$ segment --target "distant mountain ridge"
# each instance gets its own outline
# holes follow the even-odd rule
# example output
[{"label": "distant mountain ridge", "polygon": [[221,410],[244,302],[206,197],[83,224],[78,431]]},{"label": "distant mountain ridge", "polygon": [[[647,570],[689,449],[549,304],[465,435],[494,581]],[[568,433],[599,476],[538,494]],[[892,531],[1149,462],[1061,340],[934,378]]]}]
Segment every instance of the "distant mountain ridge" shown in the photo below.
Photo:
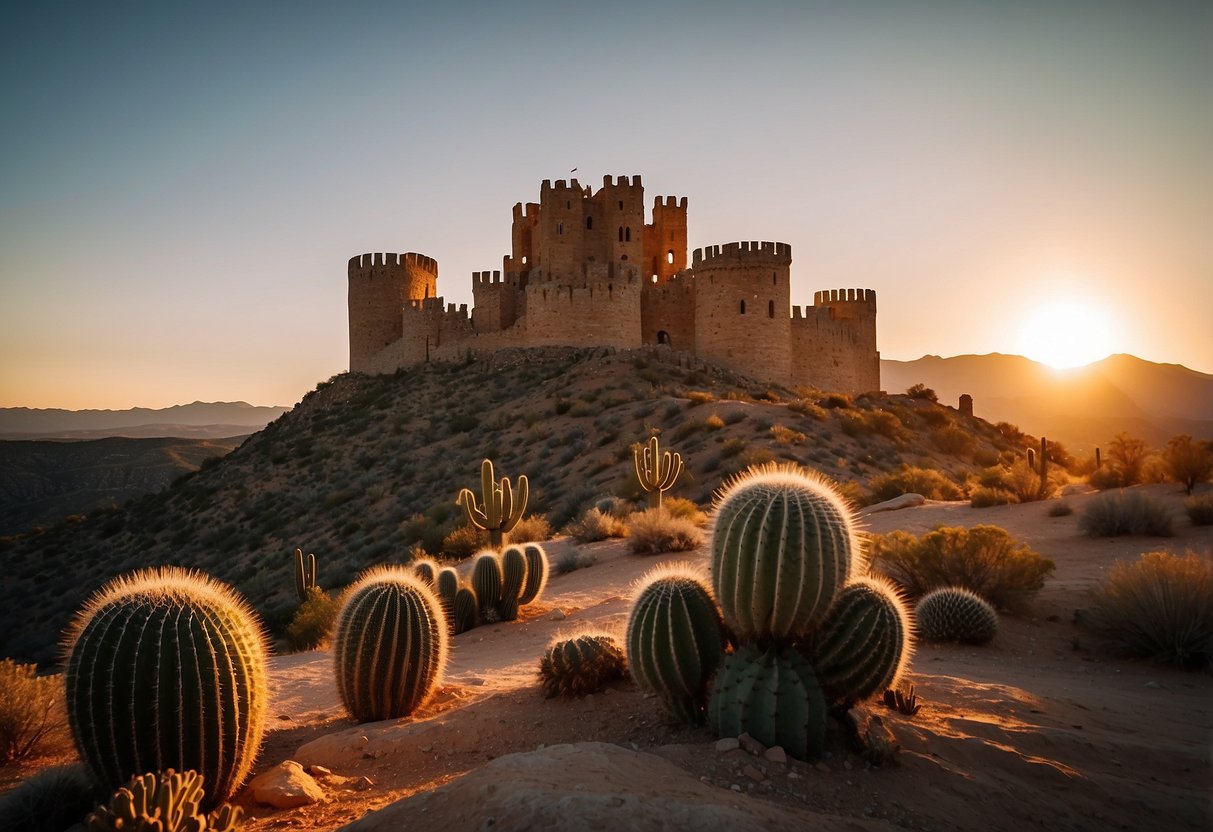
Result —
[{"label": "distant mountain ridge", "polygon": [[22,407],[0,408],[0,439],[92,439],[113,436],[138,437],[181,437],[214,438],[246,435],[260,429],[292,408],[281,406],[256,406],[243,402],[196,402],[157,409],[137,407],[125,410],[90,410],[40,409]]},{"label": "distant mountain ridge", "polygon": [[930,355],[911,361],[881,360],[882,386],[892,392],[901,392],[917,382],[936,390],[942,402],[955,406],[963,392],[974,397],[974,413],[988,420],[1010,422],[1035,435],[1047,435],[1083,451],[1105,443],[1122,429],[1159,447],[1175,434],[1186,433],[1198,438],[1213,439],[1213,376],[1179,365],[1152,362],[1121,353],[1080,368],[1057,370],[1021,356],[994,353],[946,358]]}]

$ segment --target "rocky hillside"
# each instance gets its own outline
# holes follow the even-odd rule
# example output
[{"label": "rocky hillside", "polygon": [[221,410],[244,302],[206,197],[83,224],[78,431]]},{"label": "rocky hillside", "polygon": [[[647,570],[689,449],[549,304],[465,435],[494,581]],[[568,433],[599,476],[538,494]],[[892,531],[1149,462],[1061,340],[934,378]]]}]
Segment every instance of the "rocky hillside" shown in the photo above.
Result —
[{"label": "rocky hillside", "polygon": [[47,525],[106,506],[118,506],[133,498],[168,487],[178,477],[196,470],[208,460],[217,460],[239,445],[242,439],[143,439],[110,438],[81,442],[39,441],[0,441],[0,535],[14,534],[38,525]]},{"label": "rocky hillside", "polygon": [[851,399],[804,390],[774,389],[670,353],[552,349],[512,352],[458,364],[434,364],[380,378],[343,375],[322,384],[293,409],[250,438],[223,460],[177,482],[171,489],[42,533],[4,541],[0,557],[7,577],[0,587],[0,654],[45,662],[53,659],[59,634],[82,599],[108,578],[137,567],[167,563],[200,568],[238,587],[262,613],[271,629],[279,629],[294,605],[290,552],[295,546],[318,553],[321,585],[331,589],[349,582],[359,570],[375,563],[404,560],[415,544],[437,553],[444,536],[465,521],[453,501],[461,486],[477,487],[481,459],[491,457],[502,475],[528,474],[532,483],[529,512],[542,513],[558,529],[603,495],[640,496],[632,468],[632,446],[654,432],[688,461],[673,493],[705,504],[725,477],[754,463],[790,459],[834,477],[859,501],[882,475],[908,464],[938,469],[960,484],[977,469],[1020,454],[1024,436],[1004,436],[989,424],[925,400],[898,396]]}]

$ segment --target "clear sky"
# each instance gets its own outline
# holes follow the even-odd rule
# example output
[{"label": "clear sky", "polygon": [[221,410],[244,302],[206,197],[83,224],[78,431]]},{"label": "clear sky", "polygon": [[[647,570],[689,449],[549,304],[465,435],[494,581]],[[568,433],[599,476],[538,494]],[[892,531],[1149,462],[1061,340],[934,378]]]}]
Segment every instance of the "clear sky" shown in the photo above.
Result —
[{"label": "clear sky", "polygon": [[471,303],[470,271],[501,268],[513,203],[537,199],[540,181],[576,175],[596,187],[604,174],[643,174],[648,204],[656,194],[688,196],[691,248],[745,238],[791,242],[794,304],[811,303],[814,289],[864,286],[878,291],[878,344],[886,359],[1001,351],[1049,355],[1049,343],[1073,319],[1091,348],[1213,370],[1213,2],[884,2],[688,3],[650,2],[384,3],[62,3],[50,1],[6,6],[0,44],[0,406],[125,408],[212,399],[288,405],[348,364],[345,262],[358,252],[415,250],[439,259],[439,291],[450,301]]}]

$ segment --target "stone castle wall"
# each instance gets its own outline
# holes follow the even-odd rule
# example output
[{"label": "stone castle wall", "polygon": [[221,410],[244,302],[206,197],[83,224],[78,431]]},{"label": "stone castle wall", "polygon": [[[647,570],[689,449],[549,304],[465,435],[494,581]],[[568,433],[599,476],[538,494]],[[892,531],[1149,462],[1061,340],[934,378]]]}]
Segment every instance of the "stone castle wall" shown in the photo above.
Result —
[{"label": "stone castle wall", "polygon": [[435,297],[438,269],[437,261],[417,253],[372,253],[352,257],[348,264],[348,299],[351,372],[371,372],[365,362],[372,355],[404,336],[400,311],[412,301]]}]

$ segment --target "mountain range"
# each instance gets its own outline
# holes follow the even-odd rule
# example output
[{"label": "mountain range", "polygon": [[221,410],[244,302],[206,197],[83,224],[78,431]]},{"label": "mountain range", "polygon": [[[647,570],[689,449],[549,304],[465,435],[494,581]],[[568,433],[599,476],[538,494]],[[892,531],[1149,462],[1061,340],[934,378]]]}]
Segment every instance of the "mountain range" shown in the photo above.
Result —
[{"label": "mountain range", "polygon": [[0,408],[0,439],[94,439],[113,436],[132,437],[220,438],[240,436],[256,432],[291,408],[280,406],[256,406],[243,402],[197,402],[157,409],[139,407],[123,410],[90,410],[40,409],[21,407]]}]

